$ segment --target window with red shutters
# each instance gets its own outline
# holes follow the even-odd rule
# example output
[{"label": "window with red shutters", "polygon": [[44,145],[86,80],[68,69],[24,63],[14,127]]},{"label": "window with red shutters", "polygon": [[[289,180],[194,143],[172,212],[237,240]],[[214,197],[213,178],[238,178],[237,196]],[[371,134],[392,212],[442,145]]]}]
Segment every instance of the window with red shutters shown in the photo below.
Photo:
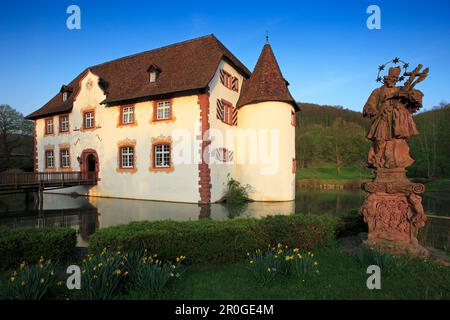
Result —
[{"label": "window with red shutters", "polygon": [[220,71],[220,80],[223,85],[229,89],[238,92],[239,90],[239,82],[238,78],[233,76],[227,72],[222,69]]}]

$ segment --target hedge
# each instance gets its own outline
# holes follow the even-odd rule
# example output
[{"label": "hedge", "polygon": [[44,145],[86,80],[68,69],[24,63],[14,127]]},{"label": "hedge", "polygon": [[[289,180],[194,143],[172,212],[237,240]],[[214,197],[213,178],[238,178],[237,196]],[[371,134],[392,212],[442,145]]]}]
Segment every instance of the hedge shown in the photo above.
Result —
[{"label": "hedge", "polygon": [[66,262],[74,257],[76,244],[76,231],[70,228],[43,228],[39,229],[27,228],[23,228],[13,229],[5,227],[0,227],[0,269],[13,268],[24,261],[31,263],[37,262],[41,256],[54,261]]},{"label": "hedge", "polygon": [[187,256],[188,263],[212,263],[232,262],[241,260],[245,257],[247,252],[266,247],[270,244],[282,243],[294,247],[299,247],[310,250],[318,246],[326,246],[334,240],[334,233],[337,222],[335,217],[328,215],[303,215],[298,214],[287,216],[271,216],[260,219],[245,218],[222,221],[202,220],[177,222],[169,220],[152,222],[148,221],[132,222],[126,225],[115,226],[99,230],[90,237],[89,246],[89,253],[100,253],[104,248],[128,251],[146,248],[149,252],[156,253],[162,258],[171,260],[181,255]]}]

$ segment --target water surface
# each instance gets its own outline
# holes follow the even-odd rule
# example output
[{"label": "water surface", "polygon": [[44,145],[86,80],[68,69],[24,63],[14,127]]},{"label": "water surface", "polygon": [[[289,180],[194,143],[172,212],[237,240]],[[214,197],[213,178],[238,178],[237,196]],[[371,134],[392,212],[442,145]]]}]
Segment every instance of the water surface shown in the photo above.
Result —
[{"label": "water surface", "polygon": [[[221,204],[213,204],[209,206],[203,206],[195,204],[123,199],[76,196],[44,193],[43,211],[38,210],[31,204],[26,205],[23,194],[0,196],[0,223],[13,227],[69,226],[77,230],[78,246],[87,246],[90,235],[99,229],[120,224],[125,224],[133,221],[170,219],[179,221],[209,218],[216,220],[222,220],[240,217],[261,217],[269,215],[310,214],[327,213],[339,216],[359,208],[363,201],[365,193],[357,191],[327,191],[301,190],[296,193],[296,200],[288,202],[251,202],[242,207],[230,208]],[[422,240],[427,244],[442,248],[449,248],[450,240],[450,201],[446,195],[429,193],[424,195],[423,204],[426,212],[431,215]]]}]

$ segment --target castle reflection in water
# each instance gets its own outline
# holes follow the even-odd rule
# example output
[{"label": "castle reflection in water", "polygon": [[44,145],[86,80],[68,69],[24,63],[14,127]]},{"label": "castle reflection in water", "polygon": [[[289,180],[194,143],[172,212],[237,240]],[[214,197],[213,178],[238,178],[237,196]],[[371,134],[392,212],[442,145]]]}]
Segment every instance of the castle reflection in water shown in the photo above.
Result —
[{"label": "castle reflection in water", "polygon": [[78,237],[78,246],[87,246],[90,235],[98,229],[121,224],[126,224],[132,221],[150,220],[150,221],[171,219],[179,221],[203,219],[223,220],[239,216],[254,217],[261,217],[269,215],[287,215],[295,212],[295,201],[266,203],[262,206],[260,202],[253,202],[237,207],[231,207],[220,204],[202,205],[186,203],[180,203],[110,198],[90,197],[45,193],[43,203],[43,210],[38,210],[31,205],[19,204],[16,198],[12,204],[4,195],[0,200],[0,224],[15,228],[20,227],[32,227],[36,228],[62,226],[76,229]]},{"label": "castle reflection in water", "polygon": [[[251,202],[241,206],[231,207],[220,204],[202,205],[195,204],[121,199],[77,196],[44,193],[43,210],[39,210],[31,204],[25,204],[24,194],[8,195],[0,195],[0,223],[14,228],[21,227],[30,227],[37,228],[57,226],[67,226],[77,230],[78,246],[88,246],[89,237],[97,230],[107,227],[137,221],[148,220],[152,221],[170,219],[179,221],[205,219],[223,220],[239,217],[263,217],[269,215],[288,215],[295,212],[305,214],[327,213],[338,216],[346,214],[350,211],[358,209],[364,198],[364,193],[347,191],[342,192],[297,191],[296,200],[287,202]],[[420,240],[422,244],[449,251],[450,245],[450,201],[439,197],[435,198],[431,194],[424,197],[424,206],[428,216],[427,226],[423,229]]]}]

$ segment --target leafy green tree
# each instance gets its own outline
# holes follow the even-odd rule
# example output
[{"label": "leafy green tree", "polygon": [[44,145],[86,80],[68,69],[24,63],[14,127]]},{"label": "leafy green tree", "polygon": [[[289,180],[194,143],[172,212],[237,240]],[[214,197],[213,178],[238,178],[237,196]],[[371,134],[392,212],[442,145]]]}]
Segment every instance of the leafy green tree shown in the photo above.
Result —
[{"label": "leafy green tree", "polygon": [[22,145],[25,137],[33,135],[33,123],[25,119],[22,114],[10,106],[5,104],[0,104],[0,154],[3,159],[3,169],[11,166],[11,159],[13,151]]},{"label": "leafy green tree", "polygon": [[415,116],[415,120],[419,131],[419,135],[411,138],[409,142],[412,157],[416,160],[410,171],[414,176],[426,177],[430,179],[450,176],[450,104],[442,103],[429,111],[423,112]]}]

